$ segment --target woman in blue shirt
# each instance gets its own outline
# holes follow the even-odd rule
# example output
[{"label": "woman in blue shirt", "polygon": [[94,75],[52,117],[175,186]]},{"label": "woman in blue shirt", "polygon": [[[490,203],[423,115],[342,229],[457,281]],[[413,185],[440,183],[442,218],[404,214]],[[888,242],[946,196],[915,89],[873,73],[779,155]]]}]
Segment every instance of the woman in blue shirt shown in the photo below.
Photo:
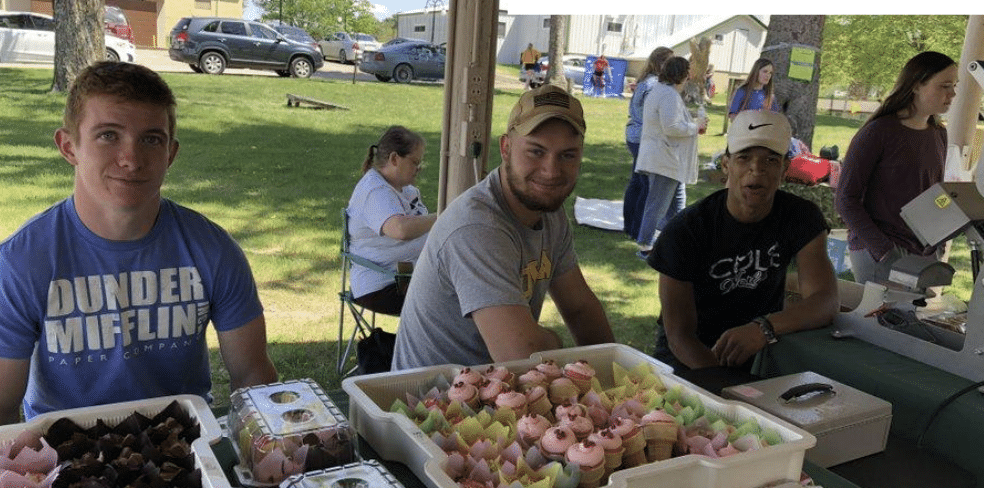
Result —
[{"label": "woman in blue shirt", "polygon": [[773,87],[773,78],[774,66],[771,60],[760,58],[754,64],[745,82],[736,90],[729,107],[729,119],[733,120],[738,113],[744,110],[757,110],[767,107],[773,111],[780,112],[774,96]]}]

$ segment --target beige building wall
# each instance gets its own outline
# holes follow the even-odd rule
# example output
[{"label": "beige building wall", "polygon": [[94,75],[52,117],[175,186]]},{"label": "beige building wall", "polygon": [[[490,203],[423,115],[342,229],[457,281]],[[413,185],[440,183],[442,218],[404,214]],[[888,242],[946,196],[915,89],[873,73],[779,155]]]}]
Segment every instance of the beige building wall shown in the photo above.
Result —
[{"label": "beige building wall", "polygon": [[[170,30],[181,18],[185,16],[243,18],[244,0],[144,0],[138,2],[134,0],[107,0],[107,4],[119,6],[123,9],[135,31],[138,46],[168,49]],[[52,0],[0,0],[0,10],[15,11],[28,11],[51,14],[52,9]],[[137,29],[143,31],[138,34]]]},{"label": "beige building wall", "polygon": [[181,18],[189,16],[202,17],[214,17],[243,18],[244,0],[168,0],[162,4],[157,25],[156,47],[165,49],[169,47],[169,39],[170,31]]}]

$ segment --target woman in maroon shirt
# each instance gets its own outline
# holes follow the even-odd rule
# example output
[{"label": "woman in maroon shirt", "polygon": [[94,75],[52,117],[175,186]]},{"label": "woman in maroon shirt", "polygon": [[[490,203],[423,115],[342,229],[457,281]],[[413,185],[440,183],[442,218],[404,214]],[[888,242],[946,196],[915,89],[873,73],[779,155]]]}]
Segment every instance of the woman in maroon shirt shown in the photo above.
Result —
[{"label": "woman in maroon shirt", "polygon": [[904,222],[900,214],[902,206],[936,183],[942,181],[947,147],[947,135],[937,116],[947,111],[954,96],[958,75],[957,65],[950,57],[937,52],[927,51],[914,56],[904,66],[892,91],[852,140],[844,161],[835,199],[836,207],[847,226],[852,271],[858,283],[887,280],[892,263],[906,254],[929,255],[937,252],[937,248],[924,246]]}]

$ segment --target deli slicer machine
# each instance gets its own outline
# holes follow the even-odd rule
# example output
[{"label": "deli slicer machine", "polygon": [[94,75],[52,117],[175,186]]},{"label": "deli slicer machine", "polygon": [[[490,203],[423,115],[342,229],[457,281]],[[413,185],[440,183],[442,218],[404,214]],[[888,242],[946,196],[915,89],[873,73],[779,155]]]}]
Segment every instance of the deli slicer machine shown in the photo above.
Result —
[{"label": "deli slicer machine", "polygon": [[[931,257],[907,256],[894,265],[887,283],[866,282],[858,305],[849,311],[836,314],[832,334],[836,337],[854,337],[976,382],[984,380],[984,277],[978,274],[984,248],[984,164],[978,160],[974,182],[945,182],[934,185],[904,206],[901,213],[904,220],[925,245],[939,245],[964,234],[971,254],[973,290],[965,311],[947,311],[933,315],[926,307],[926,299],[934,296],[933,287],[950,285],[954,268]],[[968,65],[968,72],[984,88],[984,60]]]}]

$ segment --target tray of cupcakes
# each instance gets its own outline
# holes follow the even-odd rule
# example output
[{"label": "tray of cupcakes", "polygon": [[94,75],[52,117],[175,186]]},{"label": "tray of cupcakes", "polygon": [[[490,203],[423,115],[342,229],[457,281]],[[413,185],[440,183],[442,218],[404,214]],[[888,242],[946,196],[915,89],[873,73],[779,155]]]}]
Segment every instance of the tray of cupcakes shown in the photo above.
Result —
[{"label": "tray of cupcakes", "polygon": [[754,488],[772,483],[800,479],[805,451],[817,443],[813,435],[750,405],[720,398],[672,374],[672,368],[626,345],[607,344],[541,352],[525,360],[469,367],[447,365],[347,378],[342,386],[350,398],[349,422],[383,459],[404,463],[429,487],[517,486],[541,488],[648,487]]},{"label": "tray of cupcakes", "polygon": [[222,431],[203,398],[193,395],[179,395],[53,412],[37,416],[28,422],[0,427],[0,487],[33,488],[62,487],[151,487],[226,488],[230,485],[210,446],[221,438]]}]

